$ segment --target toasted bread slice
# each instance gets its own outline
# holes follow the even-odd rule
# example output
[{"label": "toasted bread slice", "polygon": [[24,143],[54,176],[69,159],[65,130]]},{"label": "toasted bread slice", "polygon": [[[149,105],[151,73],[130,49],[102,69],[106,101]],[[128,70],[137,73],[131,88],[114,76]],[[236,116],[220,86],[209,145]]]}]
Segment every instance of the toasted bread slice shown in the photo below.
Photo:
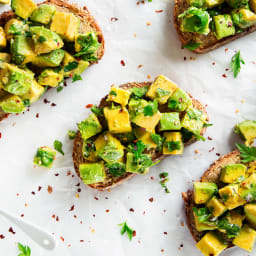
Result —
[{"label": "toasted bread slice", "polygon": [[177,17],[181,14],[187,9],[189,8],[189,6],[187,0],[175,0],[174,13],[174,24],[182,45],[186,45],[190,42],[195,42],[200,41],[201,45],[196,49],[192,51],[199,54],[204,53],[211,51],[228,43],[234,40],[244,36],[255,31],[256,31],[256,25],[250,27],[246,29],[242,32],[236,34],[232,36],[227,37],[220,40],[218,40],[212,31],[207,35],[203,35],[196,33],[186,32],[182,32],[180,29],[180,19]]},{"label": "toasted bread slice", "polygon": [[[83,156],[82,150],[83,144],[83,140],[79,131],[78,131],[74,142],[73,151],[73,157],[74,167],[77,174],[80,178],[79,166],[80,164],[85,163],[86,163],[86,161]],[[138,175],[134,173],[126,173],[125,175],[117,178],[109,177],[108,176],[106,180],[104,183],[100,183],[90,184],[89,186],[95,189],[102,191],[108,189],[110,189],[122,183],[136,175]],[[153,83],[151,82],[143,82],[139,83],[135,82],[134,83],[130,83],[122,85],[120,87],[126,90],[127,90],[133,87],[140,87],[149,86]],[[189,94],[192,100],[193,104],[194,107],[202,111],[207,115],[206,109],[205,108],[199,101],[195,99]],[[160,153],[154,152],[153,152],[152,156],[152,160],[155,162],[163,159],[168,156]],[[107,100],[107,96],[100,101],[99,107],[104,107],[107,103],[106,98]],[[191,138],[191,140],[187,141],[185,144],[186,146],[195,142],[197,138]],[[206,131],[206,127],[204,127],[201,132],[201,136],[202,134],[203,136]],[[160,110],[164,111],[164,109]]]},{"label": "toasted bread slice", "polygon": [[[224,165],[239,163],[241,162],[240,152],[237,150],[221,157],[210,166],[205,172],[201,178],[200,182],[212,182],[218,184],[221,172],[222,167],[226,166]],[[195,224],[194,216],[192,208],[196,206],[194,202],[193,195],[193,191],[189,190],[188,192],[183,192],[182,195],[185,205],[185,212],[187,221],[187,225],[190,231],[192,236],[197,243],[204,236],[205,232],[201,232],[197,231]],[[230,249],[233,245],[230,240],[228,244]]]},{"label": "toasted bread slice", "polygon": [[[48,4],[55,5],[55,6],[58,11],[65,12],[73,13],[74,15],[80,19],[80,26],[79,33],[85,33],[90,32],[92,31],[97,33],[99,43],[101,44],[94,55],[100,60],[104,54],[105,45],[104,44],[104,38],[101,30],[98,24],[92,15],[91,15],[86,6],[82,8],[79,7],[75,4],[69,3],[68,1],[62,0],[47,0],[43,2],[38,4],[39,5],[44,4]],[[12,10],[5,12],[0,15],[0,26],[4,26],[8,21],[16,16]],[[1,121],[9,116],[10,115],[4,112],[0,109],[0,121]],[[91,65],[95,63],[96,62],[91,62]]]}]

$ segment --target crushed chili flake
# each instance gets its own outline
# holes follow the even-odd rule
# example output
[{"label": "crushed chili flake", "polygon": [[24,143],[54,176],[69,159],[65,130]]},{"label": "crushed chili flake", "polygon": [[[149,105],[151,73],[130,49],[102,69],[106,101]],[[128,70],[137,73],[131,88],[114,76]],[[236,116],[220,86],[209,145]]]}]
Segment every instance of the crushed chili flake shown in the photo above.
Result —
[{"label": "crushed chili flake", "polygon": [[29,206],[27,205],[29,204],[25,203],[25,207]]},{"label": "crushed chili flake", "polygon": [[184,61],[188,60],[187,59],[186,55],[185,57],[184,55]]},{"label": "crushed chili flake", "polygon": [[80,198],[79,194],[77,192],[75,195],[76,198]]},{"label": "crushed chili flake", "polygon": [[228,50],[228,48],[224,48],[226,49],[223,51],[227,52]]},{"label": "crushed chili flake", "polygon": [[54,107],[57,105],[54,103],[52,103],[51,106]]},{"label": "crushed chili flake", "polygon": [[81,188],[78,188],[77,191],[80,192],[81,192]]},{"label": "crushed chili flake", "polygon": [[77,215],[72,216],[75,218],[77,218]]},{"label": "crushed chili flake", "polygon": [[36,116],[36,118],[39,118],[39,113],[37,113]]},{"label": "crushed chili flake", "polygon": [[124,60],[121,60],[120,62],[122,66],[125,66],[125,64]]},{"label": "crushed chili flake", "polygon": [[147,22],[146,25],[149,26],[151,25],[151,22]]},{"label": "crushed chili flake", "polygon": [[92,108],[93,106],[93,104],[88,104],[87,103],[86,108]]},{"label": "crushed chili flake", "polygon": [[19,196],[21,194],[17,193],[16,196]]},{"label": "crushed chili flake", "polygon": [[59,217],[57,215],[56,220],[57,221],[59,221]]},{"label": "crushed chili flake", "polygon": [[229,71],[228,67],[227,69],[226,67],[225,71]]},{"label": "crushed chili flake", "polygon": [[67,85],[67,81],[65,79],[63,83],[66,88]]},{"label": "crushed chili flake", "polygon": [[24,214],[21,214],[22,219],[24,216]]},{"label": "crushed chili flake", "polygon": [[111,22],[115,22],[118,21],[118,18],[114,17],[111,17]]},{"label": "crushed chili flake", "polygon": [[140,68],[144,65],[139,64],[141,65],[138,65],[138,68]]},{"label": "crushed chili flake", "polygon": [[153,197],[148,199],[150,200],[148,201],[153,202],[154,198],[153,200]]},{"label": "crushed chili flake", "polygon": [[70,176],[71,175],[71,171],[69,171],[71,170],[67,171],[67,176]]},{"label": "crushed chili flake", "polygon": [[197,154],[200,152],[196,149],[194,152]]},{"label": "crushed chili flake", "polygon": [[147,75],[147,78],[150,79],[152,77],[149,75]]},{"label": "crushed chili flake", "polygon": [[64,239],[61,235],[60,239],[64,242]]},{"label": "crushed chili flake", "polygon": [[164,235],[167,235],[169,233],[165,232],[164,231]]},{"label": "crushed chili flake", "polygon": [[212,62],[213,67],[216,63],[214,62]]},{"label": "crushed chili flake", "polygon": [[55,214],[54,215],[53,213],[52,218],[56,219],[54,218],[56,217]]},{"label": "crushed chili flake", "polygon": [[53,175],[58,176],[60,175],[57,173]]},{"label": "crushed chili flake", "polygon": [[143,211],[143,215],[147,214],[145,213],[147,212]]},{"label": "crushed chili flake", "polygon": [[105,197],[106,201],[108,198],[109,197]]},{"label": "crushed chili flake", "polygon": [[72,211],[76,208],[74,207],[76,206],[72,205],[69,211]]},{"label": "crushed chili flake", "polygon": [[80,186],[80,183],[77,183],[76,186]]},{"label": "crushed chili flake", "polygon": [[45,98],[44,101],[45,104],[47,104],[51,102]]},{"label": "crushed chili flake", "polygon": [[164,249],[161,249],[161,252],[164,252]]},{"label": "crushed chili flake", "polygon": [[99,198],[95,196],[94,198],[95,200],[99,200]]},{"label": "crushed chili flake", "polygon": [[137,236],[136,235],[136,230],[133,230],[133,237]]},{"label": "crushed chili flake", "polygon": [[107,213],[111,210],[107,209],[106,212]]},{"label": "crushed chili flake", "polygon": [[184,222],[182,220],[181,225],[182,226],[184,226]]},{"label": "crushed chili flake", "polygon": [[158,13],[162,13],[164,11],[162,10],[157,10],[154,12]]},{"label": "crushed chili flake", "polygon": [[80,240],[80,242],[84,242],[84,240]]},{"label": "crushed chili flake", "polygon": [[213,147],[213,148],[208,151],[210,152],[214,151],[215,147]]},{"label": "crushed chili flake", "polygon": [[152,176],[149,178],[152,180],[154,180],[154,177]]},{"label": "crushed chili flake", "polygon": [[14,235],[16,233],[11,226],[8,231]]},{"label": "crushed chili flake", "polygon": [[52,186],[49,185],[47,189],[47,190],[50,195],[53,191],[53,190]]},{"label": "crushed chili flake", "polygon": [[42,188],[40,185],[38,188],[38,190],[39,192]]},{"label": "crushed chili flake", "polygon": [[130,212],[134,212],[134,209],[132,208],[129,209]]},{"label": "crushed chili flake", "polygon": [[35,195],[35,192],[33,191],[30,193],[33,195]]},{"label": "crushed chili flake", "polygon": [[208,140],[212,140],[212,137],[208,136]]},{"label": "crushed chili flake", "polygon": [[1,131],[0,134],[0,140],[2,136],[2,135]]},{"label": "crushed chili flake", "polygon": [[5,237],[2,233],[0,236],[0,239],[4,239]]}]

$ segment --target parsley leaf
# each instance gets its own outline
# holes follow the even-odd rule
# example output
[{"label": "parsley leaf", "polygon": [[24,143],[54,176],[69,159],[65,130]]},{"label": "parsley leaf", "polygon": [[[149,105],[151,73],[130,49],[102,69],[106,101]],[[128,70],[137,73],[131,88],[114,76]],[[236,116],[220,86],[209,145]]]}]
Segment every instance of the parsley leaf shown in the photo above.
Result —
[{"label": "parsley leaf", "polygon": [[158,149],[161,149],[164,143],[164,138],[157,134],[153,133],[151,133],[151,137],[152,141],[156,144]]},{"label": "parsley leaf", "polygon": [[71,130],[69,130],[68,133],[69,139],[71,140],[75,139],[76,135],[76,132]]},{"label": "parsley leaf", "polygon": [[66,65],[64,67],[64,72],[67,72],[72,70],[78,67],[78,62],[77,61],[74,61],[70,62]]},{"label": "parsley leaf", "polygon": [[42,36],[39,36],[38,41],[39,43],[43,43],[43,42],[47,41],[46,37]]},{"label": "parsley leaf", "polygon": [[151,102],[146,106],[145,105],[143,112],[145,117],[146,116],[152,116],[156,113],[157,113],[158,108],[158,104],[157,100],[153,100],[155,101]]},{"label": "parsley leaf", "polygon": [[72,83],[76,82],[74,81],[82,80],[82,77],[80,75],[76,74],[74,74],[72,78]]},{"label": "parsley leaf", "polygon": [[125,174],[126,170],[125,165],[123,163],[115,162],[117,163],[112,163],[107,165],[108,169],[110,173],[113,177],[119,177]]},{"label": "parsley leaf", "polygon": [[145,86],[143,87],[134,87],[130,90],[133,96],[134,94],[135,98],[140,98],[142,97],[147,93],[149,86]]},{"label": "parsley leaf", "polygon": [[24,107],[25,106],[29,106],[30,104],[30,100],[28,99],[27,99],[23,100]]},{"label": "parsley leaf", "polygon": [[232,238],[236,237],[239,233],[240,231],[240,227],[238,225],[229,223],[227,219],[220,219],[222,220],[218,221],[217,226],[219,229],[224,230],[225,230],[228,238]]},{"label": "parsley leaf", "polygon": [[166,182],[170,181],[169,180],[167,171],[166,173],[165,171],[164,173],[160,173],[159,175],[160,179],[161,179],[159,183],[160,183],[160,184],[164,189],[166,193],[170,193],[170,192],[166,184]]},{"label": "parsley leaf", "polygon": [[209,127],[214,125],[210,123],[204,123],[203,127]]},{"label": "parsley leaf", "polygon": [[235,78],[237,77],[241,69],[241,63],[244,64],[245,64],[245,63],[240,54],[240,50],[232,57],[231,64],[231,68],[233,72]]},{"label": "parsley leaf", "polygon": [[97,107],[97,105],[94,105],[91,109],[91,110],[96,116],[100,116],[103,115],[103,108]]},{"label": "parsley leaf", "polygon": [[20,35],[22,34],[21,31],[23,30],[23,26],[21,25],[15,24],[11,24],[10,28],[8,30],[8,34],[16,35]]},{"label": "parsley leaf", "polygon": [[160,98],[164,96],[170,95],[170,92],[166,90],[159,88],[157,88],[156,91],[157,96]]},{"label": "parsley leaf", "polygon": [[243,157],[242,162],[244,163],[253,162],[251,161],[256,161],[256,147],[249,147],[245,145],[240,144],[236,144],[236,146],[240,152],[242,159]]},{"label": "parsley leaf", "polygon": [[199,223],[202,223],[207,221],[212,215],[206,207],[200,208],[193,207],[193,209],[192,207],[193,211],[195,214],[197,218]]},{"label": "parsley leaf", "polygon": [[117,96],[117,93],[114,91],[110,91],[109,95],[110,93],[110,95]]},{"label": "parsley leaf", "polygon": [[54,149],[63,155],[64,155],[64,153],[62,149],[62,142],[61,142],[57,140],[55,140],[54,143]]},{"label": "parsley leaf", "polygon": [[183,46],[183,47],[192,51],[198,48],[200,47],[198,46],[202,45],[200,43],[190,42],[184,45]]},{"label": "parsley leaf", "polygon": [[180,150],[181,148],[181,146],[180,141],[166,141],[165,144],[166,147],[168,148],[169,152],[172,152],[176,150]]},{"label": "parsley leaf", "polygon": [[63,90],[63,86],[58,86],[57,88],[57,92],[59,92]]},{"label": "parsley leaf", "polygon": [[132,153],[134,154],[134,158],[135,162],[137,162],[146,148],[145,144],[141,141],[140,140],[136,142],[136,146],[135,144],[132,149]]},{"label": "parsley leaf", "polygon": [[122,226],[121,231],[120,230],[121,235],[125,235],[123,234],[127,233],[128,237],[130,240],[131,241],[133,237],[133,232],[134,230],[128,226],[126,222],[122,223],[117,225]]},{"label": "parsley leaf", "polygon": [[30,256],[31,254],[31,250],[29,246],[25,246],[20,243],[18,243],[18,248],[21,253],[17,256]]}]

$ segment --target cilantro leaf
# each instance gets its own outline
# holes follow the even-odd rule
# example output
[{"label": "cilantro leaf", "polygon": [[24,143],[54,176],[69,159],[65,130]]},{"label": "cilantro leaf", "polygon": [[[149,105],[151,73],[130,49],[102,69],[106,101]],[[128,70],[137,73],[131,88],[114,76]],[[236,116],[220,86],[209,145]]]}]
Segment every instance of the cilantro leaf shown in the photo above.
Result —
[{"label": "cilantro leaf", "polygon": [[117,96],[117,93],[114,91],[110,91],[109,95],[110,93],[110,95]]},{"label": "cilantro leaf", "polygon": [[202,45],[200,43],[190,42],[182,46],[185,48],[192,51],[198,48],[200,47],[198,46]]},{"label": "cilantro leaf", "polygon": [[236,146],[240,152],[242,159],[243,157],[242,162],[244,163],[253,162],[251,161],[256,161],[256,147],[249,147],[245,145],[240,144],[236,144]]},{"label": "cilantro leaf", "polygon": [[214,125],[210,123],[204,123],[203,127],[209,127]]},{"label": "cilantro leaf", "polygon": [[220,219],[222,220],[218,221],[217,226],[219,229],[224,230],[225,230],[228,237],[228,238],[232,238],[236,237],[239,233],[240,231],[240,227],[238,225],[229,223],[227,219]]},{"label": "cilantro leaf", "polygon": [[231,62],[231,69],[235,78],[237,77],[241,69],[241,63],[244,64],[245,64],[245,63],[241,56],[240,51],[240,50],[232,57]]},{"label": "cilantro leaf", "polygon": [[97,107],[97,105],[94,105],[91,109],[92,112],[97,116],[99,116],[103,114],[103,108]]},{"label": "cilantro leaf", "polygon": [[27,99],[23,100],[24,107],[25,106],[29,106],[30,104],[30,100],[28,99]]},{"label": "cilantro leaf", "polygon": [[130,241],[132,240],[133,236],[133,232],[134,230],[128,226],[126,222],[122,223],[117,225],[122,226],[121,231],[120,230],[121,235],[125,235],[123,234],[127,233],[127,235]]},{"label": "cilantro leaf", "polygon": [[76,135],[76,132],[71,130],[69,130],[68,133],[69,139],[71,140],[75,139]]},{"label": "cilantro leaf", "polygon": [[170,192],[166,184],[166,182],[170,181],[169,180],[167,171],[166,173],[165,171],[164,173],[160,173],[159,175],[160,179],[161,179],[159,183],[160,183],[160,184],[164,189],[166,193],[170,193]]},{"label": "cilantro leaf", "polygon": [[166,147],[168,148],[169,152],[172,152],[176,150],[180,150],[181,148],[181,146],[180,141],[166,141],[165,144]]},{"label": "cilantro leaf", "polygon": [[54,149],[63,155],[64,155],[64,153],[62,149],[62,142],[61,142],[57,140],[55,140],[54,143]]},{"label": "cilantro leaf", "polygon": [[192,207],[193,211],[195,214],[197,218],[199,223],[202,223],[208,221],[208,220],[212,215],[208,209],[209,208],[203,207],[204,208],[199,208],[193,207],[193,209]]},{"label": "cilantro leaf", "polygon": [[68,72],[78,67],[78,62],[77,61],[73,61],[71,62],[70,62],[66,65],[64,67],[64,72]]},{"label": "cilantro leaf", "polygon": [[18,243],[18,248],[21,253],[17,256],[30,256],[31,254],[31,250],[29,246],[25,246],[20,243]]},{"label": "cilantro leaf", "polygon": [[125,174],[126,170],[125,165],[123,163],[115,162],[117,163],[112,163],[107,165],[108,169],[110,173],[113,177],[119,177]]},{"label": "cilantro leaf", "polygon": [[164,141],[165,139],[159,135],[154,133],[151,133],[151,137],[152,141],[156,144],[158,149],[161,149],[164,143]]},{"label": "cilantro leaf", "polygon": [[42,36],[39,36],[38,41],[39,43],[43,43],[43,42],[47,41],[46,37]]},{"label": "cilantro leaf", "polygon": [[146,116],[152,116],[156,113],[157,113],[158,108],[158,104],[157,100],[153,100],[155,101],[151,102],[146,106],[145,105],[143,112],[145,117]]},{"label": "cilantro leaf", "polygon": [[135,162],[137,162],[146,148],[145,144],[141,141],[140,140],[135,143],[137,144],[132,147],[132,152],[134,155]]},{"label": "cilantro leaf", "polygon": [[132,96],[135,96],[135,98],[140,98],[142,97],[147,93],[149,86],[145,86],[143,87],[134,87],[130,90],[132,94]]},{"label": "cilantro leaf", "polygon": [[72,78],[72,83],[76,82],[74,81],[82,80],[82,77],[80,75],[76,74],[74,74]]},{"label": "cilantro leaf", "polygon": [[63,90],[63,86],[58,86],[57,88],[57,92],[59,92]]}]

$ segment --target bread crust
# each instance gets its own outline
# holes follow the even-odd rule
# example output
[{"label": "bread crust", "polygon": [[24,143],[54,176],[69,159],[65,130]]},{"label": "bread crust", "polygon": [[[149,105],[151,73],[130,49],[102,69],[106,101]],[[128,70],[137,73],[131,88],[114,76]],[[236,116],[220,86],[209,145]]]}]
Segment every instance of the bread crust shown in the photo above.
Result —
[{"label": "bread crust", "polygon": [[222,46],[226,44],[253,32],[256,31],[256,25],[252,26],[237,34],[218,40],[217,39],[212,31],[207,35],[201,35],[196,33],[186,32],[182,32],[180,29],[180,19],[177,17],[186,10],[189,6],[187,2],[187,0],[175,0],[174,11],[174,18],[173,16],[174,25],[180,40],[182,44],[182,46],[187,44],[190,42],[197,42],[198,40],[202,43],[201,44],[198,49],[193,50],[193,52],[199,54],[206,53]]},{"label": "bread crust", "polygon": [[[82,154],[83,140],[79,131],[78,130],[74,143],[72,156],[73,156],[74,167],[77,174],[80,178],[79,165],[86,162]],[[87,185],[89,186],[100,191],[111,189],[121,184],[138,174],[132,173],[126,173],[125,175],[117,178],[113,178],[103,183],[98,183]],[[121,85],[120,87],[126,90],[127,90],[133,87],[140,87],[149,86],[153,83],[151,82],[142,82],[140,83],[136,82],[132,82],[134,83],[129,83]],[[194,107],[204,112],[207,116],[207,121],[209,120],[205,107],[197,100],[195,99],[189,94],[192,100],[193,104]],[[153,163],[154,162],[166,158],[167,156],[160,153],[154,152],[152,156]],[[102,107],[106,106],[107,102],[107,96],[105,96],[101,101],[98,107]],[[195,142],[196,138],[193,137],[192,139],[185,143],[185,147]],[[206,127],[204,127],[201,132],[201,135],[204,135],[206,131]]]},{"label": "bread crust", "polygon": [[[77,5],[66,0],[47,0],[43,2],[38,4],[38,5],[45,4],[51,4],[56,6],[57,10],[67,12],[71,12],[80,19],[80,27],[79,32],[82,33],[90,32],[91,31],[95,31],[97,34],[98,40],[101,44],[97,50],[95,54],[99,61],[102,57],[103,57],[105,48],[105,43],[102,31],[95,19],[90,13],[86,6],[82,8]],[[4,12],[0,15],[0,26],[4,26],[9,20],[17,16],[15,14],[12,10]],[[4,111],[0,109],[0,122],[4,119],[8,117],[10,114],[4,112]],[[98,62],[96,60],[95,62],[91,62],[90,65],[91,65]]]}]

